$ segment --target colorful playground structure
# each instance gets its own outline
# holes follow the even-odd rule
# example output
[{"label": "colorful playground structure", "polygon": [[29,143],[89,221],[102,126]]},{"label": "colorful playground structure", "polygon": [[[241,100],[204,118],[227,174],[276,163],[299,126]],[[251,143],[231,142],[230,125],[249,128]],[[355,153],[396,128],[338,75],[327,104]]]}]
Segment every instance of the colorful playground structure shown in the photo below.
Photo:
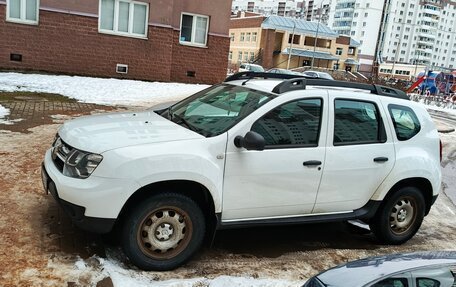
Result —
[{"label": "colorful playground structure", "polygon": [[414,91],[418,88],[420,94],[425,94],[428,90],[431,95],[440,95],[438,94],[448,95],[456,93],[456,71],[451,72],[429,71],[423,71],[418,74],[417,81],[413,83],[406,93],[410,93]]}]

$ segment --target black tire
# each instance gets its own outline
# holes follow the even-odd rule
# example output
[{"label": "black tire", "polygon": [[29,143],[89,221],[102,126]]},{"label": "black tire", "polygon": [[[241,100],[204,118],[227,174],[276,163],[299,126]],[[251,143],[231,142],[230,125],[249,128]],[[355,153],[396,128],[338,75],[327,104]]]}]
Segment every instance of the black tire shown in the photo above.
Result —
[{"label": "black tire", "polygon": [[150,197],[136,207],[126,218],[123,225],[122,236],[122,246],[126,255],[132,263],[141,269],[146,270],[150,270],[163,271],[175,269],[189,260],[200,247],[203,241],[206,227],[203,214],[199,206],[191,199],[185,196],[174,193],[162,193]]},{"label": "black tire", "polygon": [[422,193],[416,187],[404,187],[394,192],[380,208],[373,219],[370,223],[370,228],[380,242],[384,244],[391,244],[396,245],[404,243],[414,236],[420,227],[424,218],[425,212],[425,200]]}]

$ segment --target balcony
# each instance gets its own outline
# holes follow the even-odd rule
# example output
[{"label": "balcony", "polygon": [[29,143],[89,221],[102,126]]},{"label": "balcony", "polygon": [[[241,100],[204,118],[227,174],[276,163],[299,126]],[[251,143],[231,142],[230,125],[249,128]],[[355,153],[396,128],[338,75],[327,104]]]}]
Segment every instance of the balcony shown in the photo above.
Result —
[{"label": "balcony", "polygon": [[417,42],[421,48],[431,48],[433,47],[435,43],[435,39],[418,39]]},{"label": "balcony", "polygon": [[436,37],[436,29],[430,29],[428,30],[422,30],[418,32],[418,36],[425,37],[431,39],[435,39]]},{"label": "balcony", "polygon": [[427,13],[432,15],[435,16],[439,17],[440,15],[440,9],[436,10],[431,9],[427,8],[424,8],[423,11],[423,13]]},{"label": "balcony", "polygon": [[433,49],[429,48],[416,48],[416,52],[417,50],[422,57],[426,57],[430,58],[433,52]]}]

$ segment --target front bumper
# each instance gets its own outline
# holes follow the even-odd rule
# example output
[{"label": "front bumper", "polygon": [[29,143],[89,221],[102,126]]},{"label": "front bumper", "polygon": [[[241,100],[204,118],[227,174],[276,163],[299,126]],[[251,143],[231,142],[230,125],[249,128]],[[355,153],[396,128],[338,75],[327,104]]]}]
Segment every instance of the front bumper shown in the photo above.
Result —
[{"label": "front bumper", "polygon": [[51,194],[60,206],[64,211],[70,218],[75,225],[82,229],[90,232],[102,234],[107,233],[111,231],[115,223],[116,219],[102,218],[91,217],[85,216],[85,207],[80,206],[66,201],[60,198],[58,193],[57,188],[54,182],[49,176],[43,162],[41,171],[42,175],[43,186],[46,192]]},{"label": "front bumper", "polygon": [[63,209],[71,218],[75,225],[85,230],[98,233],[106,233],[111,230],[122,208],[127,201],[130,195],[141,187],[132,180],[112,178],[105,178],[92,175],[86,179],[78,179],[65,176],[58,170],[53,161],[51,155],[51,150],[47,150],[42,168],[42,173],[44,189],[52,195]]}]

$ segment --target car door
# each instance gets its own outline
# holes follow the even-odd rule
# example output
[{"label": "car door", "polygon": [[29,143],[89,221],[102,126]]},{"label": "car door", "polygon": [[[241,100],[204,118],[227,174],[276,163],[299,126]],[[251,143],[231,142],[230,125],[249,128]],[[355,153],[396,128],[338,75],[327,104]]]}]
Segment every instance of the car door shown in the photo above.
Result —
[{"label": "car door", "polygon": [[392,132],[387,123],[387,114],[376,95],[370,95],[366,97],[355,92],[349,94],[339,91],[329,91],[329,112],[330,118],[329,122],[325,168],[313,213],[323,213],[351,211],[360,208],[366,204],[377,189],[393,168],[395,160],[395,153]]},{"label": "car door", "polygon": [[[324,163],[327,119],[326,91],[319,91],[311,98],[297,98],[293,100],[287,100],[275,99],[275,106],[268,104],[263,113],[259,112],[238,128],[229,131],[226,158],[224,181],[222,221],[234,221],[246,219],[252,219],[271,218],[285,216],[296,216],[310,213],[314,205]],[[243,148],[237,148],[234,144],[234,138],[239,135],[243,135],[250,130],[257,132],[265,138],[266,144],[265,149],[261,151],[247,150]]]}]

